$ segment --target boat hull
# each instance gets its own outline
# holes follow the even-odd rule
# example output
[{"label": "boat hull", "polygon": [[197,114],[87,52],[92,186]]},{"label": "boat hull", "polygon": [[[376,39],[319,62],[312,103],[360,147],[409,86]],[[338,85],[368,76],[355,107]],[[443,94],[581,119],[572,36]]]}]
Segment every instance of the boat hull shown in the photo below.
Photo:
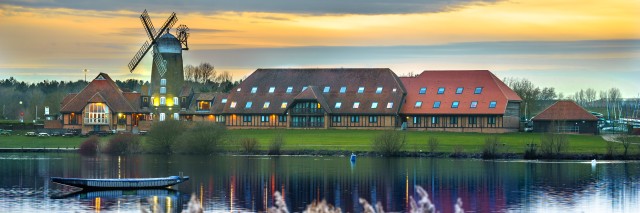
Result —
[{"label": "boat hull", "polygon": [[157,188],[164,188],[178,184],[183,182],[189,180],[189,176],[169,176],[171,177],[155,178],[141,178],[119,179],[96,179],[74,178],[70,178],[52,177],[51,180],[52,182],[86,189],[134,189]]}]

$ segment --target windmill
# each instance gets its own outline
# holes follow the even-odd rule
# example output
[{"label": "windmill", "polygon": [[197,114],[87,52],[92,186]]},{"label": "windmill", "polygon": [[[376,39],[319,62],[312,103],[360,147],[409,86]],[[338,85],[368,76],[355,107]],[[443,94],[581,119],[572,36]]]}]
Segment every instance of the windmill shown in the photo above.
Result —
[{"label": "windmill", "polygon": [[178,104],[178,98],[180,91],[184,84],[183,64],[182,55],[182,50],[188,50],[187,42],[189,28],[185,25],[180,25],[176,30],[177,38],[169,32],[178,19],[173,12],[157,31],[145,9],[140,16],[141,21],[148,38],[141,47],[129,63],[128,67],[131,73],[136,68],[148,52],[153,48],[153,61],[152,65],[150,87],[146,96],[150,96],[151,103],[162,120],[165,114],[174,113],[177,107],[172,107]]}]

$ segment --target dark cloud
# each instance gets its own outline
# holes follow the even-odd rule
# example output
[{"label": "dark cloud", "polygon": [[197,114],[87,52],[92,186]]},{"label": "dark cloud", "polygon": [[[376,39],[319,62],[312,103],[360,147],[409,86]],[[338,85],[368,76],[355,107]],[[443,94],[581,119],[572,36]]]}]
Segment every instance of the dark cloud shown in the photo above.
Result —
[{"label": "dark cloud", "polygon": [[203,0],[187,1],[165,0],[149,1],[141,0],[119,1],[88,1],[66,0],[33,0],[29,1],[17,0],[5,0],[3,4],[40,8],[66,8],[86,10],[113,11],[120,10],[141,11],[145,9],[151,12],[168,12],[173,11],[182,13],[189,12],[207,13],[227,11],[246,12],[267,12],[313,14],[395,14],[439,12],[451,10],[470,4],[479,4],[492,3],[500,0],[378,0],[255,0]]}]

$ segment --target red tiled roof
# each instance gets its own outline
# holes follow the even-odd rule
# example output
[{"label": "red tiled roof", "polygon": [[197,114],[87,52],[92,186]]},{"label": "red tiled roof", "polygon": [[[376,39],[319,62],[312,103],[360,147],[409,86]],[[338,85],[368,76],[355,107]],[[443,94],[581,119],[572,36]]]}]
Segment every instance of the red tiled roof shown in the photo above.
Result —
[{"label": "red tiled roof", "polygon": [[[343,114],[397,114],[405,91],[403,85],[393,71],[387,68],[320,68],[316,69],[259,69],[254,72],[230,92],[227,104],[224,108],[224,113],[284,114],[285,110],[280,105],[286,101],[288,108],[297,98],[316,98],[324,109],[328,112]],[[354,102],[360,102],[360,107],[356,109],[352,107]],[[339,109],[335,109],[336,102],[341,102],[343,106]],[[339,93],[342,86],[347,86],[346,93]],[[373,102],[378,102],[378,107],[374,109],[370,108]],[[247,109],[245,104],[251,100],[253,106]],[[266,101],[270,102],[269,108],[264,109],[263,105]],[[365,87],[364,93],[357,93],[359,87]],[[381,94],[376,93],[377,87],[383,87]],[[325,94],[323,90],[327,85],[331,90]],[[395,103],[390,109],[386,107],[389,102]],[[236,108],[230,108],[231,102],[236,102]],[[257,87],[256,93],[251,93],[252,87]],[[303,87],[315,89],[303,92]],[[275,87],[274,92],[269,94],[270,87]],[[288,87],[292,87],[292,92],[286,93]]]},{"label": "red tiled roof", "polygon": [[[507,106],[508,102],[519,102],[523,100],[511,89],[488,70],[467,70],[461,71],[453,70],[443,71],[425,71],[415,77],[400,77],[407,91],[406,102],[402,105],[401,113],[406,114],[504,114]],[[482,92],[479,94],[474,94],[477,87],[482,87]],[[419,94],[420,88],[427,87],[425,94]],[[434,108],[433,106],[436,101],[440,101],[440,108]],[[445,89],[443,94],[437,94],[439,87]],[[422,101],[422,107],[415,107],[417,101]],[[496,102],[495,108],[488,107],[492,101]],[[458,108],[453,108],[452,103],[458,101]],[[456,94],[458,88],[463,88],[462,94]],[[477,102],[476,108],[471,108],[472,102]]]},{"label": "red tiled roof", "polygon": [[545,120],[577,120],[594,121],[599,119],[593,115],[577,104],[575,102],[567,100],[557,101],[557,102],[546,109],[539,114],[532,118],[533,121],[540,120],[538,121]]},{"label": "red tiled roof", "polygon": [[138,112],[139,104],[135,107],[125,96],[119,88],[108,75],[104,73],[101,73],[80,92],[67,100],[67,96],[63,102],[60,112],[81,112],[87,104],[93,101],[104,101],[114,112]]}]

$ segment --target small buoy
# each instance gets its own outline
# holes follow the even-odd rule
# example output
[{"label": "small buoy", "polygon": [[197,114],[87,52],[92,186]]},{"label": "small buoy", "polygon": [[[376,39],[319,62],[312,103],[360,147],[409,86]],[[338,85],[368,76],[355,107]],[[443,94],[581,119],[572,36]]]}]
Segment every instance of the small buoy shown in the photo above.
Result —
[{"label": "small buoy", "polygon": [[350,161],[353,162],[357,161],[356,160],[356,156],[353,152],[350,157]]}]

